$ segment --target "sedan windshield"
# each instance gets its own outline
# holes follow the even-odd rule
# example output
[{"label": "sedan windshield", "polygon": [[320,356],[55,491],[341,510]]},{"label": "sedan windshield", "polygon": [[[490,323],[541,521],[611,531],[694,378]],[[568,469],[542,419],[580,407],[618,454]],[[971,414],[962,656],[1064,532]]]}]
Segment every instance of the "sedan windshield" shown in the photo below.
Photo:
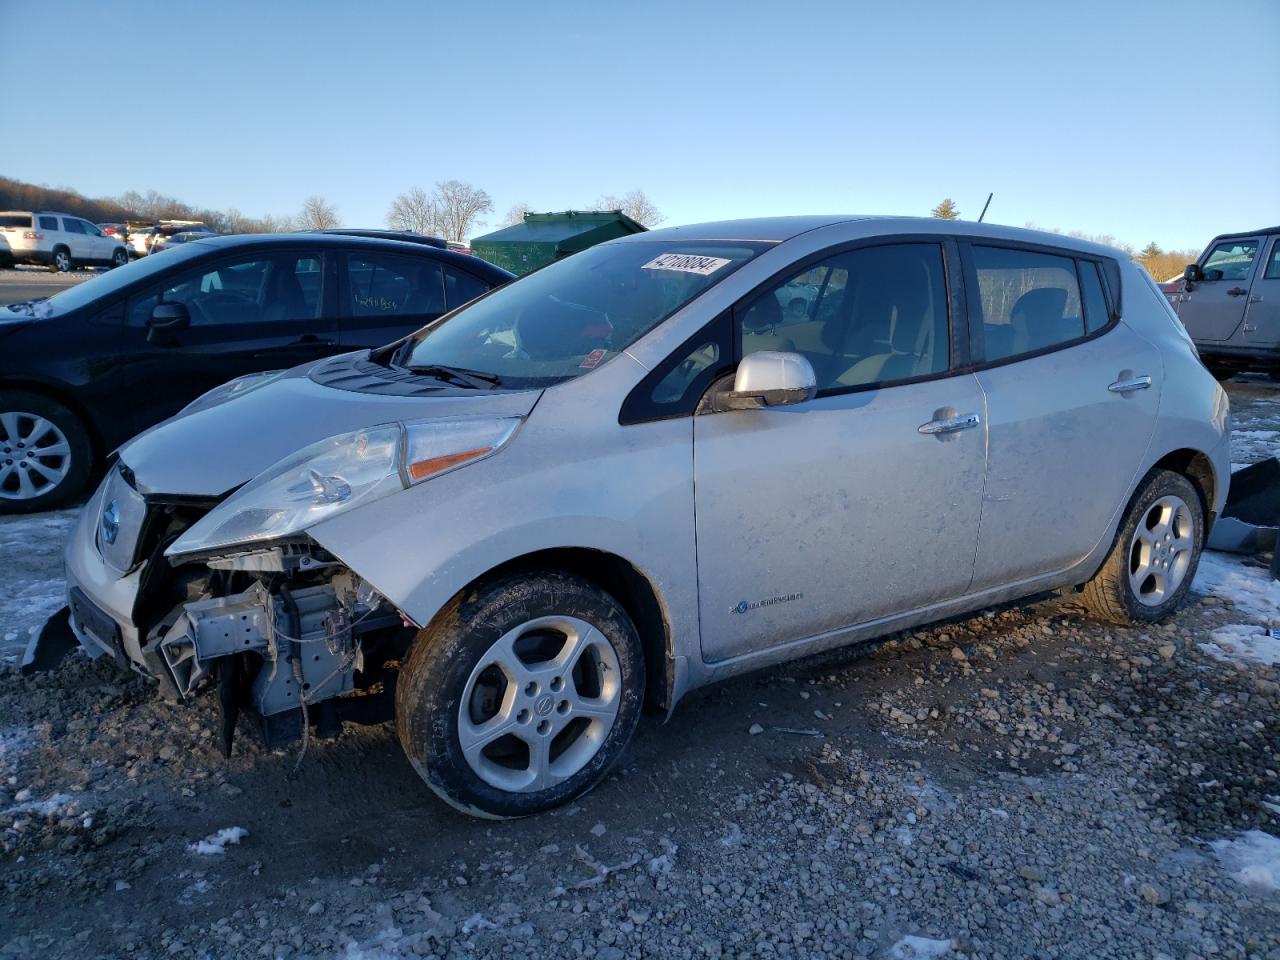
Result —
[{"label": "sedan windshield", "polygon": [[437,376],[452,369],[515,388],[546,386],[587,373],[623,350],[698,295],[713,286],[769,245],[757,243],[717,241],[665,242],[629,241],[592,247],[505,286],[419,332],[399,353],[403,366]]}]

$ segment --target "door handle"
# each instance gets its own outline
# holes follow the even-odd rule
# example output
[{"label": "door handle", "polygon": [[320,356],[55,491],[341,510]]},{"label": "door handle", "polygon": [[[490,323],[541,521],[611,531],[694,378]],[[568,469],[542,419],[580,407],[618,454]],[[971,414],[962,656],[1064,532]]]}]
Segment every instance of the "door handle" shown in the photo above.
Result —
[{"label": "door handle", "polygon": [[1247,295],[1248,291],[1247,289],[1240,287],[1236,287],[1226,291],[1229,296],[1236,297]]},{"label": "door handle", "polygon": [[1152,384],[1152,376],[1136,376],[1122,377],[1108,386],[1108,391],[1119,394],[1126,394],[1149,388]]},{"label": "door handle", "polygon": [[919,433],[925,435],[944,436],[976,427],[980,424],[980,416],[975,413],[952,416],[932,420],[921,425],[917,428]]},{"label": "door handle", "polygon": [[335,345],[333,340],[319,338],[311,334],[306,334],[301,336],[290,344],[290,346],[307,345],[324,345],[328,346]]}]

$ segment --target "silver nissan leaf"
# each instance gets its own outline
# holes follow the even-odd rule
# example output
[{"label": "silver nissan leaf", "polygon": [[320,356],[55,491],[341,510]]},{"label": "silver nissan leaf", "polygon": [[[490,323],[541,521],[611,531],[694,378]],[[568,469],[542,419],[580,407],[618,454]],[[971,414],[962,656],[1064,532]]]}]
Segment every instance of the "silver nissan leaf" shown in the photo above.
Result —
[{"label": "silver nissan leaf", "polygon": [[563,804],[597,784],[624,750],[645,706],[669,713],[685,692],[728,676],[1050,590],[1077,591],[1096,616],[1124,625],[1157,621],[1176,612],[1229,482],[1228,401],[1152,281],[1120,251],[1060,236],[963,222],[846,216],[763,219],[663,229],[598,245],[499,289],[394,344],[227,383],[126,445],[78,520],[66,552],[70,628],[85,651],[147,674],[172,699],[217,695],[226,751],[241,713],[272,743],[341,730],[342,721],[393,716],[408,760],[441,799],[479,817],[520,817]]}]

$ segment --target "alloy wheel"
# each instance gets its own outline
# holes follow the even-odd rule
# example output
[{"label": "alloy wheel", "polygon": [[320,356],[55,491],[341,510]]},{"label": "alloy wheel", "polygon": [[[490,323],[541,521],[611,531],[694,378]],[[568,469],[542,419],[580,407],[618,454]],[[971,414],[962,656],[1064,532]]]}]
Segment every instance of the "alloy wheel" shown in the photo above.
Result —
[{"label": "alloy wheel", "polygon": [[0,412],[0,500],[29,500],[50,492],[65,480],[71,468],[71,449],[67,437],[59,427],[50,420],[36,414],[18,411]]},{"label": "alloy wheel", "polygon": [[458,735],[463,754],[472,770],[490,786],[509,792],[535,792],[548,789],[576,774],[596,756],[616,721],[622,701],[622,683],[618,657],[609,640],[589,623],[572,616],[552,616],[533,619],[503,634],[478,661],[466,683],[458,712]]},{"label": "alloy wheel", "polygon": [[1130,585],[1137,599],[1146,606],[1158,606],[1170,598],[1182,584],[1194,556],[1195,545],[1193,517],[1190,508],[1179,496],[1167,495],[1158,499],[1148,508],[1135,529],[1129,555],[1129,573]]}]

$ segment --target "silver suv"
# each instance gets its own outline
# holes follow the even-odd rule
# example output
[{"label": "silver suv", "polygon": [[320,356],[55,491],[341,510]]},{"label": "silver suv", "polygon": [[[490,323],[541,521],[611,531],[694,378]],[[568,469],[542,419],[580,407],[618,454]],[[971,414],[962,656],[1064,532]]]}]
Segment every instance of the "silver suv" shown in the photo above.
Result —
[{"label": "silver suv", "polygon": [[1280,380],[1280,226],[1241,233],[1220,235],[1211,242],[1195,264],[1187,266],[1183,279],[1169,295],[1178,315],[1193,338],[1208,368],[1221,380],[1245,370],[1261,370]]},{"label": "silver suv", "polygon": [[658,230],[596,246],[499,289],[395,344],[226,384],[129,444],[81,514],[66,551],[71,626],[84,649],[151,675],[176,699],[215,685],[227,710],[246,703],[276,735],[298,735],[317,717],[328,725],[394,688],[394,717],[407,758],[436,793],[459,809],[487,818],[526,815],[566,802],[599,782],[631,737],[644,705],[669,713],[689,690],[739,673],[1050,590],[1077,590],[1100,618],[1135,625],[1169,617],[1182,601],[1228,484],[1227,400],[1147,274],[1115,250],[1055,235],[940,220],[804,216]]},{"label": "silver suv", "polygon": [[0,241],[7,243],[7,250],[0,244],[6,263],[35,264],[48,266],[53,272],[67,272],[82,266],[123,266],[129,262],[128,250],[118,237],[106,234],[96,225],[79,217],[47,211],[0,211]]}]

